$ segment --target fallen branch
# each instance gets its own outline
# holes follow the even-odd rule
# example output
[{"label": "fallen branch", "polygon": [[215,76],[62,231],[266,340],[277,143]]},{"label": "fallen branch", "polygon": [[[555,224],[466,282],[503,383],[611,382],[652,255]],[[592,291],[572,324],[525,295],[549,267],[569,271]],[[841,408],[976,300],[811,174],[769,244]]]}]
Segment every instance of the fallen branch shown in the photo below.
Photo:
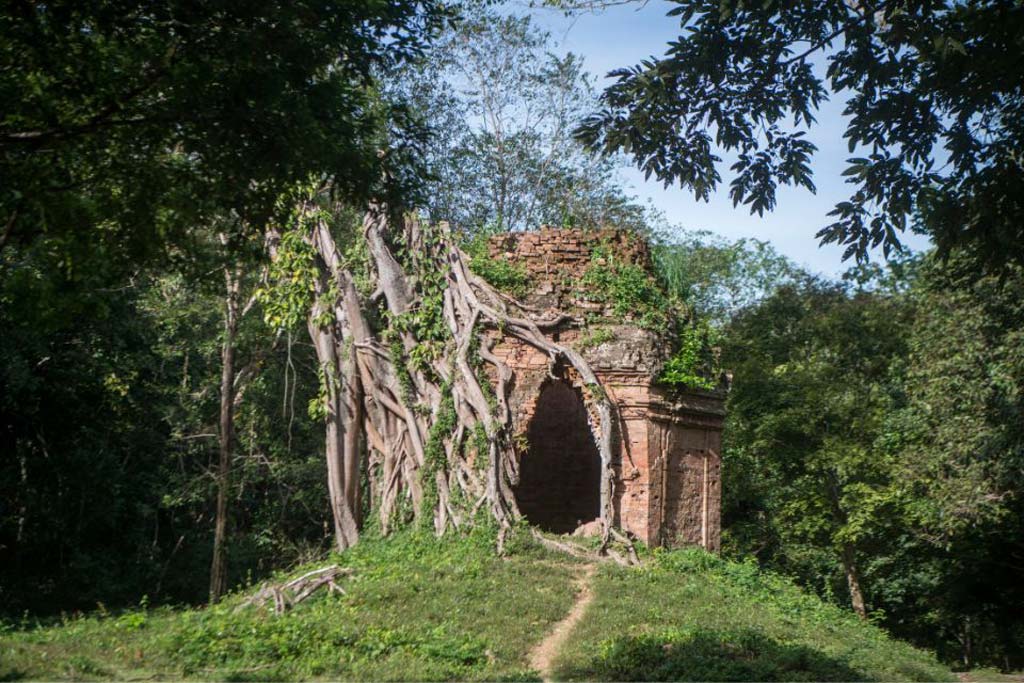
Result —
[{"label": "fallen branch", "polygon": [[[613,561],[623,566],[638,566],[642,563],[636,551],[633,540],[625,533],[609,525],[605,525],[602,542],[597,550],[593,551],[569,541],[556,540],[545,536],[536,529],[531,529],[531,534],[536,540],[549,549],[568,554],[574,557],[591,561]],[[616,548],[610,547],[614,541],[622,547]],[[625,551],[624,555],[619,551]]]},{"label": "fallen branch", "polygon": [[354,570],[333,565],[309,572],[287,582],[275,584],[264,584],[262,588],[239,605],[236,611],[251,606],[262,606],[272,600],[274,604],[275,613],[281,614],[308,598],[320,589],[326,587],[329,592],[345,593],[344,589],[336,583],[340,577],[352,574]]}]

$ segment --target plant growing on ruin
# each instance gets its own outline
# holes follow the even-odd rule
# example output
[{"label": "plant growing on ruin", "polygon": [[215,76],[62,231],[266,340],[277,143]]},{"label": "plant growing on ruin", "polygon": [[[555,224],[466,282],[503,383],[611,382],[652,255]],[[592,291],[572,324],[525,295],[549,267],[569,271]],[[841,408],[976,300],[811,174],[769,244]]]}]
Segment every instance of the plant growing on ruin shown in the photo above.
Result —
[{"label": "plant growing on ruin", "polygon": [[680,326],[678,345],[676,352],[667,360],[658,378],[658,382],[676,389],[693,388],[711,390],[718,386],[717,377],[720,371],[717,357],[714,350],[715,330],[705,322]]},{"label": "plant growing on ruin", "polygon": [[[292,304],[305,302],[307,327],[322,371],[321,397],[325,426],[329,492],[337,548],[346,548],[358,540],[362,511],[367,508],[383,534],[410,521],[432,527],[436,534],[471,526],[482,513],[499,527],[498,545],[521,516],[512,490],[518,479],[518,443],[512,433],[508,399],[514,371],[492,351],[499,337],[512,337],[547,354],[551,375],[573,373],[587,388],[587,402],[596,418],[591,425],[602,461],[601,512],[607,545],[613,533],[611,500],[614,409],[596,374],[578,351],[553,341],[547,334],[573,322],[566,314],[544,317],[522,306],[471,267],[475,259],[462,250],[446,225],[426,225],[412,216],[399,216],[381,204],[371,204],[357,227],[340,225],[332,218],[346,214],[324,187],[308,187],[295,195],[296,211],[268,232],[268,249],[275,264],[292,264],[291,269],[272,271]],[[475,264],[501,284],[525,284],[525,273],[513,267],[497,269],[477,242]],[[366,259],[347,259],[337,236],[357,242]],[[369,263],[366,286],[358,287],[354,266]],[[298,287],[292,279],[311,279],[309,288]]]},{"label": "plant growing on ruin", "polygon": [[513,296],[520,297],[526,293],[528,282],[528,276],[525,269],[522,265],[491,256],[489,249],[489,238],[493,233],[486,230],[475,233],[466,240],[463,247],[465,252],[470,258],[469,265],[471,270],[497,289]]},{"label": "plant growing on ruin", "polygon": [[591,261],[581,280],[580,297],[605,303],[609,305],[614,316],[622,320],[632,320],[642,328],[663,333],[669,330],[672,314],[670,301],[654,277],[640,265],[624,260],[606,244],[597,246],[593,251]]},{"label": "plant growing on ruin", "polygon": [[577,345],[580,350],[587,350],[598,347],[603,344],[615,340],[615,335],[613,331],[605,327],[596,327],[580,338]]}]

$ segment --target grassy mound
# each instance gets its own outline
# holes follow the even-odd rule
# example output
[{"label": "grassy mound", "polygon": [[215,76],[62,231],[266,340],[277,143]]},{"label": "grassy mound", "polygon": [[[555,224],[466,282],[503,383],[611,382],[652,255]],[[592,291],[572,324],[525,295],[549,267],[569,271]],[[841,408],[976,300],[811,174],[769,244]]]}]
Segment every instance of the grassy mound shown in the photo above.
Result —
[{"label": "grassy mound", "polygon": [[134,679],[273,680],[317,678],[375,680],[510,680],[536,678],[526,665],[528,650],[571,608],[575,595],[571,563],[532,547],[517,548],[511,559],[496,558],[492,534],[440,541],[410,533],[386,541],[368,540],[330,561],[356,570],[342,582],[346,595],[317,595],[280,617],[268,609],[236,608],[242,596],[235,596],[210,609],[135,611],[116,616],[98,614],[72,619],[59,626],[14,630],[0,637],[0,680],[35,679]]},{"label": "grassy mound", "polygon": [[556,661],[556,678],[569,680],[676,681],[922,681],[957,680],[929,654],[890,638],[880,629],[864,623],[853,614],[823,602],[780,577],[760,572],[754,565],[726,561],[696,549],[655,553],[654,561],[639,569],[630,570],[604,565],[594,581],[595,600],[574,633],[574,645]]},{"label": "grassy mound", "polygon": [[[569,611],[576,597],[578,568],[568,557],[548,553],[519,534],[508,559],[494,556],[492,536],[481,533],[460,539],[439,540],[413,534],[365,542],[331,561],[355,570],[343,583],[346,594],[315,596],[281,617],[268,609],[238,608],[242,595],[209,609],[157,609],[76,617],[54,626],[7,625],[0,635],[0,679],[133,679],[276,680],[320,678],[374,680],[538,680],[538,672],[529,670],[528,654]],[[559,678],[627,680],[952,680],[951,673],[925,654],[888,638],[879,630],[800,591],[783,579],[759,573],[751,566],[725,562],[697,550],[656,554],[643,569],[626,569],[604,564],[593,581],[594,599],[556,663]]]}]

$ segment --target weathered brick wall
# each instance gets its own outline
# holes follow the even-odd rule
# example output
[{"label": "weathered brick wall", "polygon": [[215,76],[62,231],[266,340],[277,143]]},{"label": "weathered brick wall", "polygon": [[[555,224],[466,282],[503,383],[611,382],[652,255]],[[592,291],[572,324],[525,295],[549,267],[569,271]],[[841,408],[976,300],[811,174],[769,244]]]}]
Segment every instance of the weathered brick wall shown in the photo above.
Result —
[{"label": "weathered brick wall", "polygon": [[616,258],[651,269],[651,256],[646,242],[629,232],[609,229],[599,230],[561,229],[546,227],[534,232],[508,233],[492,237],[489,244],[491,257],[518,263],[526,270],[531,287],[524,303],[543,308],[568,312],[584,310],[599,311],[605,306],[587,299],[580,283],[592,261],[595,248],[602,246],[614,253]]},{"label": "weathered brick wall", "polygon": [[[619,413],[620,428],[613,461],[615,522],[649,544],[701,544],[715,551],[719,546],[720,474],[720,435],[723,413],[721,396],[697,394],[669,399],[654,380],[670,350],[670,341],[645,330],[610,319],[601,326],[612,333],[609,340],[592,347],[584,343],[588,333],[571,324],[551,334],[552,340],[578,349],[590,363]],[[588,301],[579,283],[594,258],[593,251],[599,244],[619,258],[650,268],[650,255],[645,243],[629,233],[611,230],[593,231],[547,229],[492,237],[491,257],[513,260],[527,270],[532,288],[524,302],[539,309],[601,316],[603,305]],[[514,430],[522,443],[544,437],[529,430],[542,390],[550,378],[547,355],[513,338],[497,338],[494,352],[514,370],[515,378],[510,400]],[[559,378],[581,393],[585,390],[571,368],[556,368]],[[580,473],[553,463],[552,477],[576,477]],[[517,493],[530,508],[539,495],[520,486]],[[564,495],[575,495],[572,482],[556,482],[549,484]],[[521,454],[521,458],[544,457],[545,448],[539,447]],[[532,475],[527,487],[547,485]],[[574,435],[559,442],[573,443]],[[598,416],[588,413],[592,424]]]},{"label": "weathered brick wall", "polygon": [[652,481],[649,525],[659,544],[672,546],[699,545],[716,552],[720,549],[721,471],[721,433],[723,414],[720,398],[708,395],[692,394],[684,402],[670,401],[664,395],[656,396],[649,409],[649,429],[652,457]]}]

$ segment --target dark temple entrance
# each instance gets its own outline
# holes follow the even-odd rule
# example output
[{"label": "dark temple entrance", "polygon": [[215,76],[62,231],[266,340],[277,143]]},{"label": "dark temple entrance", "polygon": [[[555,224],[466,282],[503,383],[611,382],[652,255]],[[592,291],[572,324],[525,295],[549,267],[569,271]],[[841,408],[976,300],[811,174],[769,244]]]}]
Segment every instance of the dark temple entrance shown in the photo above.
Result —
[{"label": "dark temple entrance", "polygon": [[596,519],[600,513],[600,456],[589,427],[586,410],[579,392],[563,381],[553,381],[544,385],[528,428],[529,451],[522,456],[520,467],[520,481],[515,490],[516,499],[521,511],[530,523],[544,530],[559,533],[571,533],[580,523]]}]

